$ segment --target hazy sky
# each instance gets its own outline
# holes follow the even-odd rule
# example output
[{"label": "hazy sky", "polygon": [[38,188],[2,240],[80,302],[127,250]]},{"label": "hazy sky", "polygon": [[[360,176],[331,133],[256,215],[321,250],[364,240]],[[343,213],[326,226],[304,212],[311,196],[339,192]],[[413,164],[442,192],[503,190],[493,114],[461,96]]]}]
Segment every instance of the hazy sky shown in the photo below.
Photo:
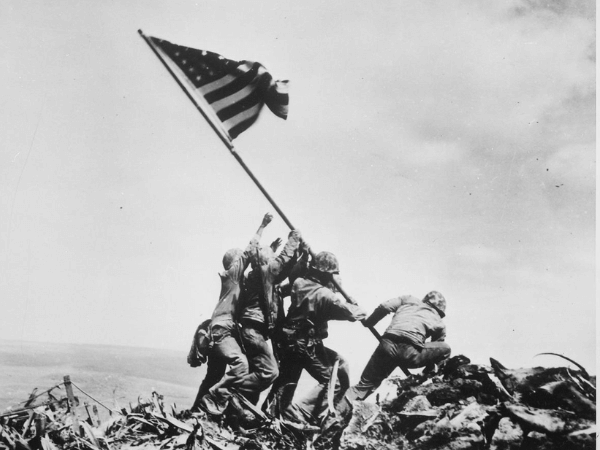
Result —
[{"label": "hazy sky", "polygon": [[[512,367],[561,362],[534,354],[547,351],[563,353],[592,369],[595,363],[595,9],[594,1],[469,1],[258,1],[8,1],[0,4],[0,268],[0,338],[58,342],[99,343],[187,350],[196,324],[211,313],[218,298],[222,254],[230,247],[245,247],[266,211],[274,212],[137,33],[137,29],[178,44],[214,51],[229,58],[261,61],[277,79],[290,79],[290,117],[284,122],[265,110],[257,123],[235,141],[236,149],[315,250],[332,250],[339,258],[345,287],[369,313],[383,300],[407,293],[421,297],[433,288],[447,296],[448,340],[454,350],[484,364],[491,356]],[[340,323],[332,327],[328,344],[350,359],[352,379],[356,379],[377,343],[360,324]],[[264,242],[288,235],[284,222],[277,216],[265,233]]]}]

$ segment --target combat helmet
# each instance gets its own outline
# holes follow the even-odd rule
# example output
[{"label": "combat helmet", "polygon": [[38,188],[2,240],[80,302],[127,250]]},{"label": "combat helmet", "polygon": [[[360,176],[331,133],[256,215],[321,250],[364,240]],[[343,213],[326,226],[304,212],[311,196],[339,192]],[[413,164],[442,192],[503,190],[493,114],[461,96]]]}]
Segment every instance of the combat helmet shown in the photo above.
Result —
[{"label": "combat helmet", "polygon": [[446,300],[442,294],[436,291],[431,291],[423,298],[423,302],[435,309],[442,318],[446,317],[445,316],[446,304]]},{"label": "combat helmet", "polygon": [[229,270],[234,260],[236,259],[243,254],[243,250],[239,248],[234,248],[229,250],[228,250],[223,257],[222,263],[225,270]]},{"label": "combat helmet", "polygon": [[317,254],[312,264],[313,268],[320,272],[325,272],[333,274],[339,274],[339,265],[338,261],[336,257],[333,253],[327,251],[323,251]]}]

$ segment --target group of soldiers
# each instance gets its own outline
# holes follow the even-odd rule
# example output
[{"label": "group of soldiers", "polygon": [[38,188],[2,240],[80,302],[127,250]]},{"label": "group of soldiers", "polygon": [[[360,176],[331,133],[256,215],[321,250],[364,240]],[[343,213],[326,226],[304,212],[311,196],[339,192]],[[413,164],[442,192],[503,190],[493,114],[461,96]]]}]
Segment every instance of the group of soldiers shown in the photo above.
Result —
[{"label": "group of soldiers", "polygon": [[[262,392],[272,386],[262,405],[262,409],[277,417],[296,423],[320,424],[319,419],[328,406],[328,386],[333,373],[336,378],[333,402],[338,417],[348,418],[352,412],[352,401],[366,399],[398,366],[405,369],[425,367],[424,373],[435,371],[435,366],[450,356],[450,347],[445,343],[446,329],[442,319],[445,315],[446,301],[440,293],[432,291],[421,300],[412,296],[401,296],[381,303],[369,317],[350,296],[342,300],[337,291],[341,284],[338,259],[330,251],[313,254],[299,231],[291,231],[281,252],[275,253],[282,242],[279,238],[270,245],[259,245],[263,230],[272,220],[272,215],[266,214],[246,249],[231,249],[224,254],[220,298],[212,315],[209,329],[212,345],[208,355],[207,371],[191,410],[203,410],[213,415],[223,415],[229,405],[238,410],[244,410],[239,403],[239,395],[257,406]],[[332,320],[359,321],[366,327],[372,327],[390,313],[395,315],[362,373],[359,383],[350,387],[348,364],[338,353],[322,344],[328,335],[328,322]],[[294,402],[294,394],[303,369],[319,383],[301,402]],[[290,296],[290,308],[285,313],[283,299]]]}]

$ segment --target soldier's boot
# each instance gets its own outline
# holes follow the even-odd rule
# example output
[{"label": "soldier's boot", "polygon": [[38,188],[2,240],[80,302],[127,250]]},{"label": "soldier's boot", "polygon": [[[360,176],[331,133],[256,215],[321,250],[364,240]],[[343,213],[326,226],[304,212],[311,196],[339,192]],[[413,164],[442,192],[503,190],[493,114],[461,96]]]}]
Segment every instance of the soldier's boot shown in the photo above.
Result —
[{"label": "soldier's boot", "polygon": [[200,402],[201,407],[208,413],[215,416],[220,416],[223,414],[229,403],[230,398],[230,394],[227,390],[223,389],[211,389],[208,394],[203,397]]},{"label": "soldier's boot", "polygon": [[239,424],[243,427],[250,427],[256,425],[260,422],[258,417],[251,411],[244,407],[242,403],[236,395],[232,395],[230,401],[229,406],[232,413],[237,419]]},{"label": "soldier's boot", "polygon": [[337,406],[335,413],[330,412],[325,419],[321,428],[321,433],[314,442],[313,445],[315,450],[335,450],[339,449],[342,435],[352,418],[353,408],[352,404],[348,398],[344,396]]}]

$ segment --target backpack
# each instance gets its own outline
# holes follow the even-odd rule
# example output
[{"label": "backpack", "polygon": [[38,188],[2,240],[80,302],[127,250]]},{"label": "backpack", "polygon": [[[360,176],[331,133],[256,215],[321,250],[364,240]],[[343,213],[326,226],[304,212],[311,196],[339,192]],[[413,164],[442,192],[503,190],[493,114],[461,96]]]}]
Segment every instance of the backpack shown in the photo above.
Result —
[{"label": "backpack", "polygon": [[210,331],[211,320],[210,319],[201,323],[197,328],[194,334],[191,347],[187,357],[188,364],[192,367],[198,367],[207,362],[209,352],[213,345],[212,338]]}]

